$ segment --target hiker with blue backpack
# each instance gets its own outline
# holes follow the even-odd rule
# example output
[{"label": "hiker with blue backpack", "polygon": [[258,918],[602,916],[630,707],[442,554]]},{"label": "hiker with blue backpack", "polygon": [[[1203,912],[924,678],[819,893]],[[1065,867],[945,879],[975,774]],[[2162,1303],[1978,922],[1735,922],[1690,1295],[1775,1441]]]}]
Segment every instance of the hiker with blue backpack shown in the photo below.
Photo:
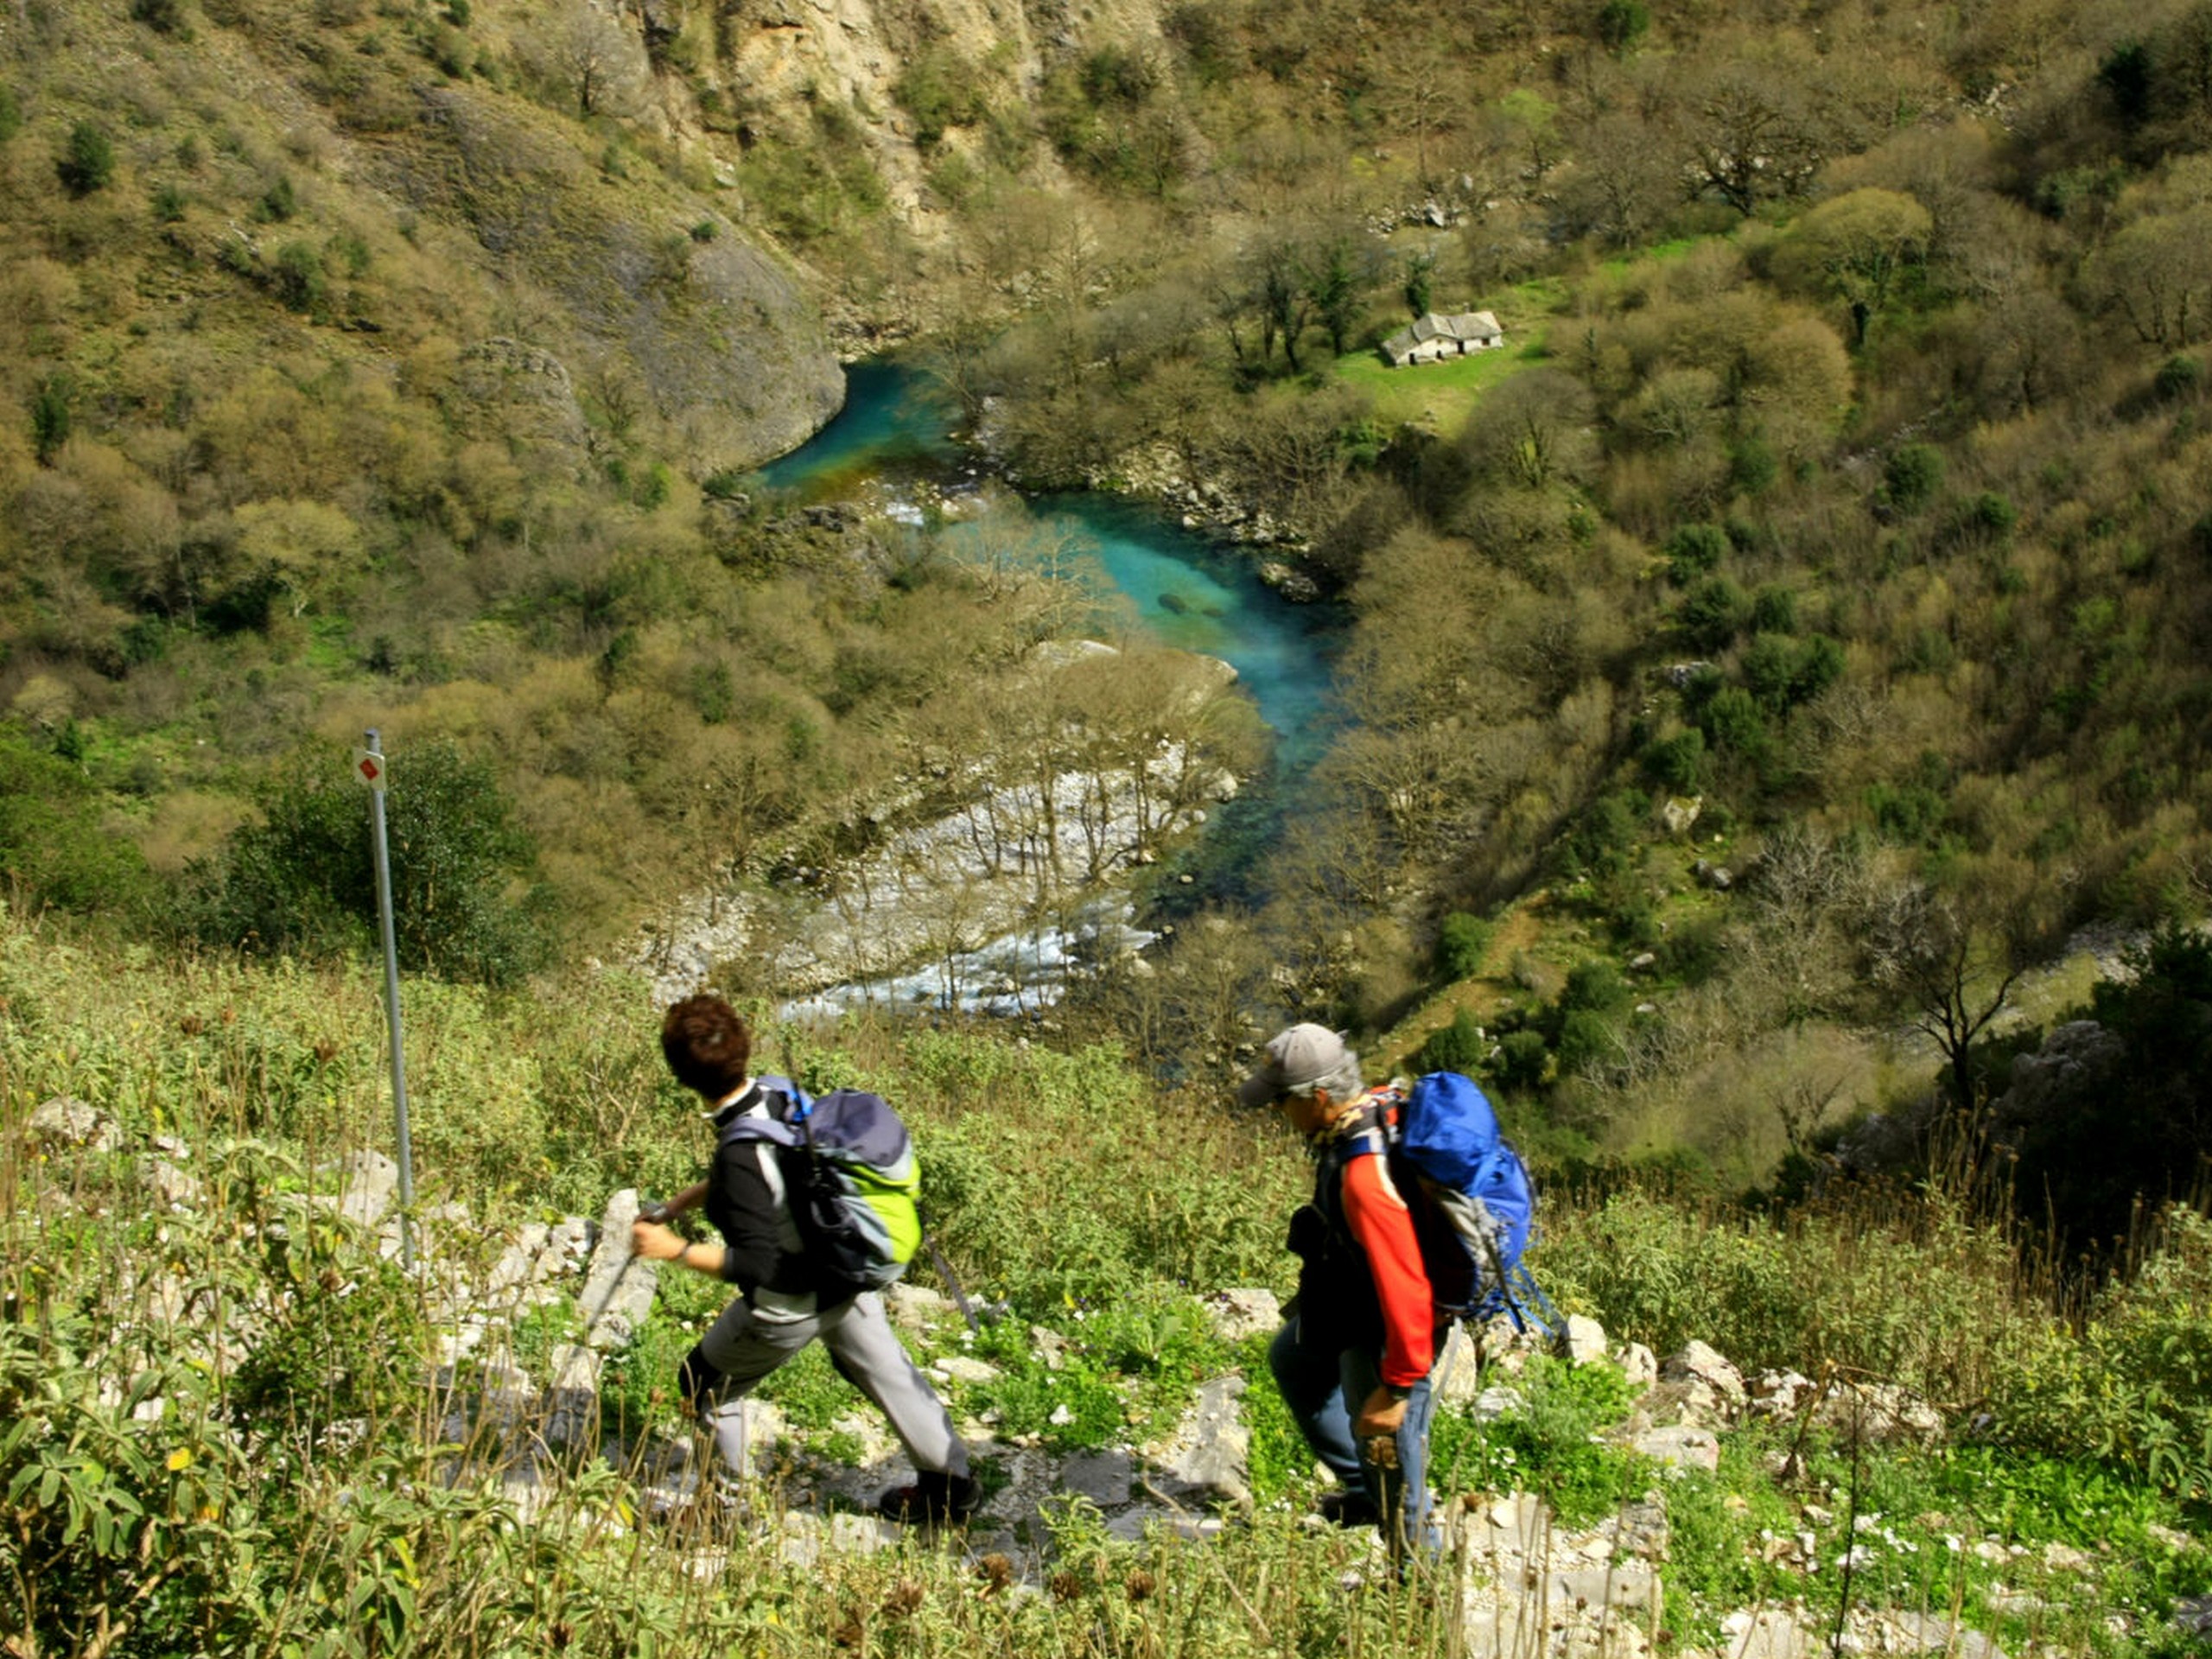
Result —
[{"label": "hiker with blue backpack", "polygon": [[1549,1306],[1518,1262],[1529,1236],[1533,1196],[1524,1168],[1501,1137],[1487,1102],[1469,1078],[1435,1072],[1412,1086],[1364,1086],[1356,1055],[1336,1032],[1304,1022],[1277,1033],[1237,1094],[1246,1106],[1274,1105],[1304,1137],[1317,1169],[1313,1199],[1293,1216],[1288,1247],[1302,1259],[1298,1290],[1268,1354],[1276,1384],[1315,1455],[1341,1484],[1322,1498],[1323,1515],[1344,1525],[1377,1525],[1401,1569],[1438,1545],[1426,1480],[1434,1367],[1453,1319],[1509,1313],[1516,1325],[1553,1322]]},{"label": "hiker with blue backpack", "polygon": [[[898,1522],[962,1522],[974,1511],[981,1493],[948,1411],[893,1333],[880,1290],[901,1270],[919,1241],[912,1154],[903,1126],[878,1096],[845,1090],[814,1102],[787,1078],[751,1075],[751,1030],[723,998],[702,994],[669,1007],[661,1031],[664,1056],[676,1080],[701,1096],[716,1132],[716,1152],[706,1177],[632,1227],[633,1252],[720,1278],[739,1293],[683,1362],[677,1384],[733,1472],[746,1467],[745,1395],[814,1339],[823,1340],[836,1370],[881,1408],[918,1472],[918,1480],[884,1493],[878,1511]],[[721,1242],[690,1242],[664,1224],[683,1211],[702,1205]]]}]

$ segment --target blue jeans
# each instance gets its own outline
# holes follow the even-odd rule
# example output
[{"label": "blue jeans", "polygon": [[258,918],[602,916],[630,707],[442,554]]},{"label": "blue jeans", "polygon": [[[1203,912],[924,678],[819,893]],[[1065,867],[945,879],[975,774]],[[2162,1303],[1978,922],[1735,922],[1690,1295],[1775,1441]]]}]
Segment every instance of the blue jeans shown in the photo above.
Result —
[{"label": "blue jeans", "polygon": [[1368,1498],[1375,1506],[1393,1557],[1403,1560],[1408,1540],[1431,1553],[1439,1547],[1425,1476],[1428,1432],[1433,1407],[1431,1380],[1426,1376],[1412,1389],[1402,1424],[1395,1433],[1396,1468],[1385,1467],[1369,1459],[1365,1447],[1355,1443],[1352,1419],[1358,1408],[1379,1385],[1380,1352],[1339,1345],[1309,1332],[1302,1316],[1294,1314],[1281,1328],[1269,1350],[1269,1363],[1279,1389],[1315,1456],[1337,1477],[1349,1494]]}]

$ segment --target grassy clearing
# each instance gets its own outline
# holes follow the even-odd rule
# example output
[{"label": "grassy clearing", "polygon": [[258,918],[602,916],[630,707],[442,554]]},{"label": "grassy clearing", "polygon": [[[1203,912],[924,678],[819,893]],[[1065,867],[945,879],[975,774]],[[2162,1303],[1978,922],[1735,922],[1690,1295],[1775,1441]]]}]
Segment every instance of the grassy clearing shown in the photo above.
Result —
[{"label": "grassy clearing", "polygon": [[1331,372],[1338,381],[1363,391],[1372,399],[1376,417],[1391,426],[1409,423],[1446,436],[1458,430],[1484,391],[1545,355],[1541,332],[1517,344],[1509,326],[1508,345],[1501,349],[1433,364],[1394,368],[1376,352],[1349,354],[1336,360]]}]

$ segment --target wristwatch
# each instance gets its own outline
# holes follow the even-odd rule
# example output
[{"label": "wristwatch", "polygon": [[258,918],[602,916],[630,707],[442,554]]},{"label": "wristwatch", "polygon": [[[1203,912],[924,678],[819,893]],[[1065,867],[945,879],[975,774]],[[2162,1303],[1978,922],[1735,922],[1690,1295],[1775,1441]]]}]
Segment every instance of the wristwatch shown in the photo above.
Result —
[{"label": "wristwatch", "polygon": [[1403,1402],[1409,1398],[1412,1389],[1410,1386],[1386,1383],[1381,1385],[1382,1391],[1395,1400]]}]

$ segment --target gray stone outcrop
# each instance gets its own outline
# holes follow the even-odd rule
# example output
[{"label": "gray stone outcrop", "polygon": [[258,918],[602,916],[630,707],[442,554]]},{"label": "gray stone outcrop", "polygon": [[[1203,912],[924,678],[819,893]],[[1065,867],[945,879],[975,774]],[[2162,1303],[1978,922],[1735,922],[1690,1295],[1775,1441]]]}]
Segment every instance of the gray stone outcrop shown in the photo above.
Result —
[{"label": "gray stone outcrop", "polygon": [[657,1287],[657,1264],[631,1254],[631,1229],[638,1216],[640,1200],[635,1189],[623,1189],[611,1197],[601,1223],[598,1242],[590,1259],[579,1304],[585,1323],[584,1341],[588,1346],[603,1351],[627,1345],[650,1311]]}]

